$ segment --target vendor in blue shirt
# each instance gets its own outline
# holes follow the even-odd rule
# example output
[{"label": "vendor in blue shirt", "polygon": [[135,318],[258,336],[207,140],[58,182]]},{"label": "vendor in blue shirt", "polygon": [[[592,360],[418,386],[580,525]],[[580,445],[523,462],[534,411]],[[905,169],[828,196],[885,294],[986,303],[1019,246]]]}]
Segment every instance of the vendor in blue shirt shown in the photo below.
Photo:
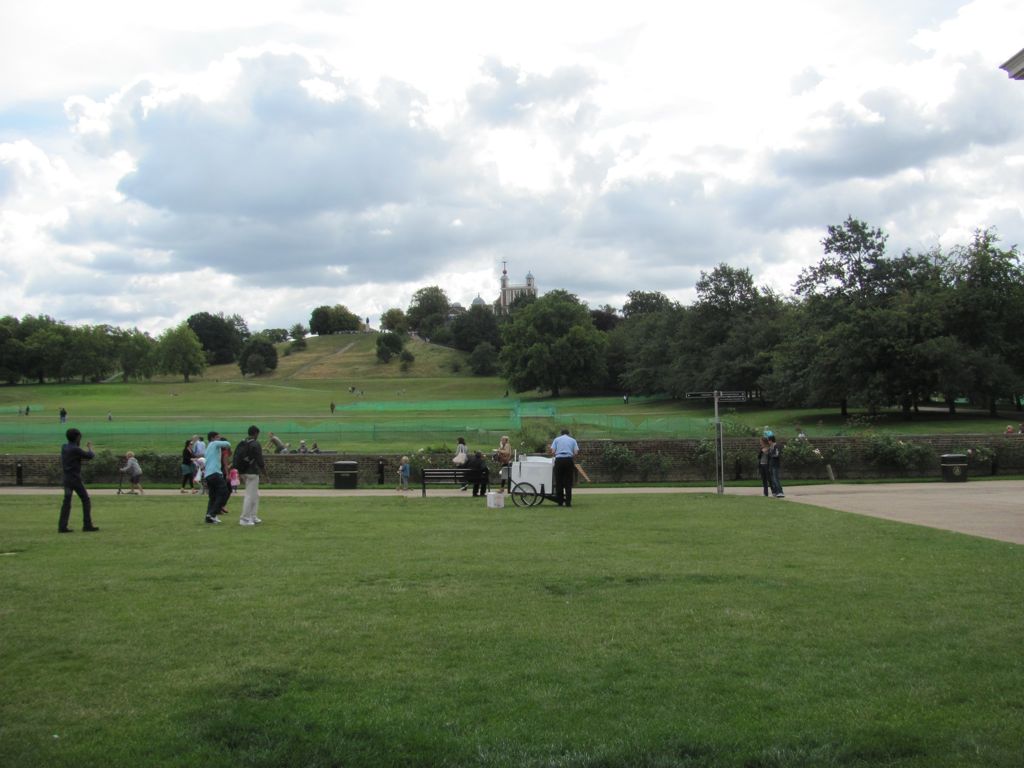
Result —
[{"label": "vendor in blue shirt", "polygon": [[579,447],[577,441],[569,435],[569,429],[563,429],[560,435],[553,440],[548,452],[554,457],[554,465],[553,476],[555,501],[560,506],[571,507],[572,497],[572,491],[575,469],[575,458],[579,452]]}]

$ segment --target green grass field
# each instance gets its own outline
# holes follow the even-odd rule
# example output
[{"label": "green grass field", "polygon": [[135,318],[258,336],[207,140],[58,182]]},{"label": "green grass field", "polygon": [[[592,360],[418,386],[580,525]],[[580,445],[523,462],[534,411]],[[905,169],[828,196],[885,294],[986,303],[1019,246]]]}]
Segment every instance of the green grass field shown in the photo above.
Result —
[{"label": "green grass field", "polygon": [[1024,763],[1024,551],[1022,547],[803,506],[736,497],[586,496],[569,512],[552,508],[489,510],[467,498],[264,498],[259,528],[203,525],[202,502],[194,498],[96,497],[97,534],[56,535],[57,496],[0,497],[0,680],[0,752],[5,766],[734,766],[791,768],[805,766],[1019,766]]},{"label": "green grass field", "polygon": [[[310,339],[308,350],[283,357],[273,375],[243,378],[236,366],[215,366],[189,383],[166,377],[143,383],[55,384],[0,387],[0,440],[6,452],[53,452],[61,442],[65,427],[59,424],[58,410],[68,408],[71,425],[80,428],[99,450],[176,453],[188,436],[215,428],[237,439],[252,422],[297,446],[300,440],[317,441],[322,449],[354,453],[401,452],[452,445],[460,434],[476,445],[496,445],[499,434],[549,433],[566,424],[579,439],[636,439],[713,436],[713,406],[710,402],[636,398],[624,405],[621,396],[547,398],[535,393],[508,393],[503,379],[470,376],[463,354],[416,340],[409,342],[417,360],[406,374],[394,363],[385,366],[375,361],[375,335],[345,334]],[[853,425],[829,409],[773,410],[752,404],[721,408],[732,432],[770,426],[783,437],[793,435],[800,424],[811,437],[862,432],[867,428],[906,434],[930,433],[1001,434],[1007,423],[1019,423],[1022,415],[1011,411],[994,418],[973,411],[951,418],[940,410],[928,410],[906,422],[896,413],[884,413],[869,423],[861,413]],[[33,413],[27,417],[17,415],[27,404]],[[333,400],[338,410],[332,415],[328,406]]]}]

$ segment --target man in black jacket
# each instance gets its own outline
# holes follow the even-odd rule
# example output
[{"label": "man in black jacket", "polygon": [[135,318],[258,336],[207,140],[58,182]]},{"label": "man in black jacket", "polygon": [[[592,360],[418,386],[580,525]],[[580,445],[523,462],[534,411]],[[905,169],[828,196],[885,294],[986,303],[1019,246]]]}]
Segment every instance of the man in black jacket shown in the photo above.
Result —
[{"label": "man in black jacket", "polygon": [[97,532],[99,528],[94,526],[91,517],[91,500],[81,477],[81,464],[83,460],[90,460],[95,457],[91,442],[87,442],[84,451],[80,446],[82,435],[78,429],[71,428],[66,431],[67,443],[61,447],[61,459],[63,474],[64,497],[60,512],[58,531],[62,533],[73,532],[68,526],[72,493],[77,493],[82,503],[83,522],[82,531]]},{"label": "man in black jacket", "polygon": [[258,517],[259,501],[259,489],[260,473],[266,475],[269,482],[261,447],[258,439],[260,432],[259,428],[254,425],[249,427],[247,438],[237,445],[234,455],[234,465],[241,476],[245,486],[245,492],[242,512],[238,523],[243,526],[255,526],[263,521]]},{"label": "man in black jacket", "polygon": [[470,471],[467,480],[473,482],[472,496],[485,496],[488,490],[489,482],[489,470],[482,453],[478,451],[465,463],[464,468]]}]

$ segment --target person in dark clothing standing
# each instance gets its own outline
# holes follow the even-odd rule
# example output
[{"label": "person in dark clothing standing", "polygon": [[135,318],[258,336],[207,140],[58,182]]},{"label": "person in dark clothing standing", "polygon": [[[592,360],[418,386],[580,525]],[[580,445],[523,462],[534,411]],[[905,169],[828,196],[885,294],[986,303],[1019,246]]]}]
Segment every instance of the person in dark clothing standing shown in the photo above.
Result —
[{"label": "person in dark clothing standing", "polygon": [[91,516],[91,500],[82,480],[81,471],[82,460],[90,460],[95,457],[91,442],[87,442],[84,451],[80,446],[82,435],[78,429],[72,428],[66,431],[67,443],[61,447],[61,460],[63,475],[64,497],[60,512],[58,531],[64,533],[73,532],[68,526],[70,513],[72,493],[76,493],[82,502],[83,523],[82,531],[92,532],[100,530],[93,523]]},{"label": "person in dark clothing standing", "polygon": [[768,437],[761,437],[759,441],[758,460],[758,468],[763,487],[763,495],[767,497],[771,496],[769,491],[771,483],[770,480],[769,466],[770,456],[769,458],[770,445]]},{"label": "person in dark clothing standing", "polygon": [[488,490],[489,482],[489,469],[481,452],[477,452],[465,463],[464,468],[471,471],[469,477],[473,480],[472,497],[485,496]]},{"label": "person in dark clothing standing", "polygon": [[774,433],[768,436],[769,444],[769,462],[768,466],[769,470],[769,481],[774,498],[784,498],[785,496],[781,481],[781,462],[782,446],[778,444]]}]

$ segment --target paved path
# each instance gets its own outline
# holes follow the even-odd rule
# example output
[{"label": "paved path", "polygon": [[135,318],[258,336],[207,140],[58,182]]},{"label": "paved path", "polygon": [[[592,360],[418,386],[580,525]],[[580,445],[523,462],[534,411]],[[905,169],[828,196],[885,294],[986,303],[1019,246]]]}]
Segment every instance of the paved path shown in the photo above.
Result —
[{"label": "paved path", "polygon": [[[786,500],[765,499],[764,504],[806,503],[846,512],[953,531],[1024,545],[1024,480],[958,483],[834,484],[789,487]],[[315,489],[277,489],[263,486],[261,497],[367,497],[394,496],[396,491],[375,488],[351,490]],[[582,486],[573,492],[580,497],[595,494],[663,494],[714,493],[714,488],[644,487],[628,488],[589,488]],[[6,495],[61,495],[61,488],[15,487],[0,487],[0,498]],[[427,491],[430,497],[466,497],[457,490],[432,488]],[[761,496],[761,488],[726,488],[727,495]],[[155,496],[179,496],[179,491],[158,489],[146,493]],[[114,489],[94,489],[89,492],[95,496],[114,495]],[[412,499],[420,499],[420,490],[416,487],[407,494]]]}]

